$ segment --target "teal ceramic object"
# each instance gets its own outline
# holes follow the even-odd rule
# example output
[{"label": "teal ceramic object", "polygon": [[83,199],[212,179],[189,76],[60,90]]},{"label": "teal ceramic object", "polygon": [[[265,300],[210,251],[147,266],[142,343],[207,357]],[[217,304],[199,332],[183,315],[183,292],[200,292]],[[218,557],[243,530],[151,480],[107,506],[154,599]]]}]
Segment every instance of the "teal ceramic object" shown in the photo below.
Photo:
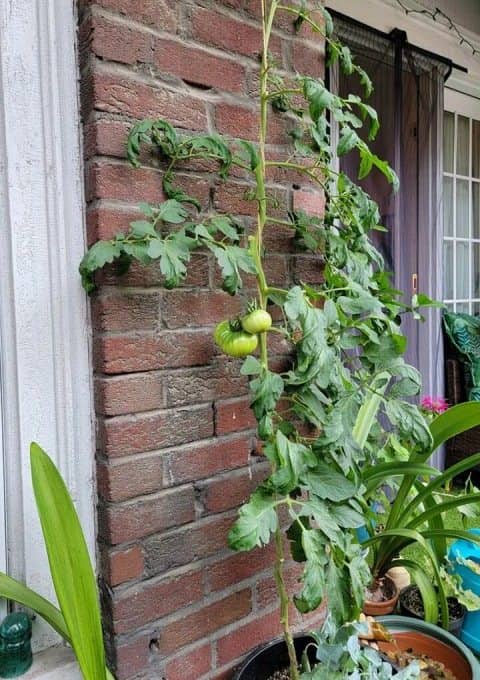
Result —
[{"label": "teal ceramic object", "polygon": [[[458,540],[451,545],[448,555],[450,560],[453,565],[452,571],[461,577],[463,587],[468,590],[472,590],[476,595],[480,596],[480,544],[475,543],[467,540]],[[480,654],[480,610],[467,612],[461,632],[460,636],[461,640],[471,648],[476,654]],[[465,564],[459,564],[456,560],[457,557],[474,562],[479,566],[478,572],[470,569]],[[471,529],[470,532],[480,536],[480,529]]]},{"label": "teal ceramic object", "polygon": [[0,678],[12,678],[21,676],[29,669],[32,663],[31,637],[32,633],[32,628],[30,619],[24,612],[17,612],[7,616],[0,626]]}]

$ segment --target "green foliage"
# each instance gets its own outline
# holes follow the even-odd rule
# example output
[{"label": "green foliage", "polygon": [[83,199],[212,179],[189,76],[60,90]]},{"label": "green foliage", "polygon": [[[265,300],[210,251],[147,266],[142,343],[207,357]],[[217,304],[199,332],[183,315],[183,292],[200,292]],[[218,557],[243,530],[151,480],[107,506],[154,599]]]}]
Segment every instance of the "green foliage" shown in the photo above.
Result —
[{"label": "green foliage", "polygon": [[[214,135],[191,135],[177,132],[167,121],[140,121],[129,135],[128,157],[138,167],[143,147],[158,155],[165,168],[163,183],[166,200],[158,206],[142,206],[146,219],[131,224],[129,232],[91,247],[81,264],[82,279],[88,292],[94,291],[94,271],[116,260],[123,272],[134,258],[142,263],[158,261],[168,289],[183,282],[193,250],[204,248],[213,253],[222,273],[224,290],[233,295],[242,289],[244,274],[255,276],[258,290],[257,309],[277,308],[273,318],[282,319],[267,333],[259,333],[259,358],[247,357],[240,371],[250,379],[251,404],[271,472],[242,507],[228,538],[234,550],[250,550],[274,540],[276,548],[276,576],[293,680],[299,677],[287,622],[288,602],[283,579],[282,517],[289,517],[288,537],[293,558],[305,566],[294,600],[301,612],[313,610],[327,597],[333,621],[340,623],[354,619],[361,609],[365,587],[371,577],[365,547],[359,545],[354,531],[372,517],[367,501],[390,474],[403,476],[398,513],[404,510],[418,474],[430,474],[425,461],[450,424],[428,426],[418,408],[409,401],[420,392],[420,374],[403,360],[407,342],[400,329],[399,315],[412,312],[419,318],[419,304],[433,304],[427,298],[418,296],[409,307],[400,301],[401,293],[393,288],[382,257],[370,240],[372,230],[383,230],[378,207],[362,188],[344,174],[333,171],[332,156],[356,155],[361,179],[376,169],[396,191],[399,179],[387,163],[372,153],[367,143],[376,137],[380,125],[375,110],[359,95],[338,96],[320,79],[299,75],[293,80],[284,78],[269,54],[268,45],[276,12],[288,13],[298,30],[303,23],[326,39],[329,64],[337,63],[344,73],[361,81],[367,99],[373,89],[369,77],[355,62],[350,51],[336,40],[330,15],[317,3],[322,20],[302,2],[290,6],[267,0],[263,21],[264,46],[260,72],[261,115],[258,144],[241,140],[228,141]],[[234,167],[249,175],[252,187],[248,197],[258,205],[256,232],[246,240],[238,223],[229,215],[203,215],[199,202],[175,186],[175,169],[192,159],[216,163],[222,181]],[[299,250],[323,256],[325,282],[314,287],[301,282],[287,290],[270,287],[264,268],[266,253],[263,235],[266,224],[290,227]],[[282,168],[301,174],[325,194],[326,208],[323,218],[284,208],[284,219],[277,216],[281,205],[268,194],[269,169]],[[269,105],[288,114],[292,149],[287,161],[267,160]],[[388,534],[388,546],[419,540],[430,557],[435,555],[422,527],[406,518],[400,535]],[[280,333],[292,349],[289,369],[277,371],[269,363],[272,333]],[[368,476],[368,471],[390,462],[398,467],[383,469],[386,477]],[[338,126],[340,135],[336,149],[332,149],[332,123]],[[432,534],[432,542],[438,550],[441,536]],[[439,527],[428,515],[430,533]]]},{"label": "green foliage", "polygon": [[417,662],[410,664],[407,668],[395,673],[390,663],[371,647],[361,645],[358,638],[359,634],[366,633],[366,624],[347,624],[340,627],[332,626],[331,620],[327,619],[321,630],[314,634],[317,645],[317,657],[320,662],[312,671],[307,658],[303,659],[304,672],[300,675],[301,680],[357,680],[361,678],[367,680],[388,680],[393,677],[399,680],[412,680],[419,677],[419,667]]},{"label": "green foliage", "polygon": [[59,605],[59,609],[39,595],[22,584],[4,574],[0,574],[0,596],[13,600],[31,609],[47,621],[74,649],[84,680],[114,680],[106,667],[99,601],[95,577],[82,530],[73,504],[62,478],[46,453],[36,443],[31,444],[32,482],[40,521],[45,541],[52,579]]},{"label": "green foliage", "polygon": [[[362,480],[367,490],[367,495],[374,499],[378,496],[380,489],[386,485],[400,488],[397,495],[386,511],[385,528],[381,530],[370,529],[371,539],[364,544],[373,550],[373,573],[380,576],[393,566],[406,566],[419,587],[424,601],[426,619],[436,623],[438,619],[438,605],[440,605],[442,626],[448,627],[448,613],[445,599],[452,591],[452,580],[444,578],[446,573],[442,567],[446,554],[446,539],[451,538],[462,538],[466,536],[465,531],[445,526],[444,518],[448,512],[455,508],[462,508],[469,514],[468,508],[473,507],[477,512],[480,505],[480,494],[474,487],[456,495],[440,493],[457,475],[470,471],[480,463],[480,454],[473,455],[441,473],[425,464],[437,445],[441,445],[450,437],[480,423],[480,409],[477,403],[464,403],[450,409],[433,420],[430,426],[431,444],[420,454],[414,450],[406,462],[388,462],[363,471]],[[415,564],[410,560],[400,557],[400,552],[411,545],[418,545],[429,561],[432,571],[434,590],[426,584]],[[455,594],[462,596],[461,589]],[[469,540],[476,540],[472,534]]]}]

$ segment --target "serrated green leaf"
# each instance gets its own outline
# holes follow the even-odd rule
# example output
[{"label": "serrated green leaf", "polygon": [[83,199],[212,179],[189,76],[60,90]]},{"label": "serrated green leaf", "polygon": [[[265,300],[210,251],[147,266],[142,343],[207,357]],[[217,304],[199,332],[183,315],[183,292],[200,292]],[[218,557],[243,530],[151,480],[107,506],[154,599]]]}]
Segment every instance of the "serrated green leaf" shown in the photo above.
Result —
[{"label": "serrated green leaf", "polygon": [[360,140],[356,132],[351,128],[346,126],[341,129],[341,133],[339,141],[337,147],[337,155],[342,156],[354,149],[357,145]]},{"label": "serrated green leaf", "polygon": [[228,537],[228,544],[233,550],[240,551],[247,551],[252,549],[256,546],[260,546],[268,543],[271,535],[278,528],[278,518],[277,518],[275,497],[262,487],[259,487],[251,496],[248,502],[241,507],[239,511],[239,517],[230,530]]},{"label": "serrated green leaf", "polygon": [[174,224],[179,224],[185,221],[189,215],[188,212],[182,203],[175,199],[168,199],[159,206],[158,211],[159,216],[163,221]]}]

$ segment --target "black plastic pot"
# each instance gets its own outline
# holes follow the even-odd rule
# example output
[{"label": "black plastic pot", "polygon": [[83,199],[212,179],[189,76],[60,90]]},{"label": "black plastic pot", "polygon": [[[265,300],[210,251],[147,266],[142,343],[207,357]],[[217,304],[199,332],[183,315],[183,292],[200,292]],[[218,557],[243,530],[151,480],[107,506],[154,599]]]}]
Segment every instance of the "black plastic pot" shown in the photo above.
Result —
[{"label": "black plastic pot", "polygon": [[[416,593],[421,600],[420,592],[417,585],[410,585],[402,590],[399,599],[400,613],[405,616],[414,618],[418,620],[423,620],[423,616],[409,606],[408,598],[411,593]],[[448,597],[447,600],[452,605],[454,604],[461,608],[462,614],[458,617],[454,617],[450,616],[449,624],[448,628],[449,632],[458,637],[459,637],[465,616],[467,610],[453,597]]]},{"label": "black plastic pot", "polygon": [[[232,680],[268,680],[275,671],[283,670],[289,666],[289,660],[287,648],[283,639],[278,638],[263,646],[256,649],[248,656],[240,667],[233,673]],[[294,641],[297,657],[300,658],[309,643],[313,642],[312,637],[305,635],[295,637]],[[310,655],[312,663],[315,659],[315,650],[312,646]]]}]

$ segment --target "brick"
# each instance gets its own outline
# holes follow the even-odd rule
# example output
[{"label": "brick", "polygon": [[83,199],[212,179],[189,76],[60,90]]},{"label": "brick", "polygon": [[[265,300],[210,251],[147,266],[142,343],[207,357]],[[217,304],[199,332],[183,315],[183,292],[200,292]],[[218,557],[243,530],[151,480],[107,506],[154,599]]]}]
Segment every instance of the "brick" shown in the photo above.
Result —
[{"label": "brick", "polygon": [[215,431],[217,435],[228,434],[226,433],[237,432],[256,427],[256,421],[253,412],[251,411],[249,398],[242,398],[225,401],[216,402],[215,407]]},{"label": "brick", "polygon": [[197,485],[197,489],[199,493],[199,501],[203,508],[204,513],[219,513],[239,506],[248,500],[249,496],[256,487],[268,474],[269,466],[262,465],[244,470],[240,470],[218,477],[211,481],[207,482],[202,482]]},{"label": "brick", "polygon": [[[194,130],[205,130],[207,123],[205,105],[203,101],[189,95],[172,90],[153,82],[147,82],[135,77],[112,73],[110,69],[96,65],[96,69],[91,77],[91,85],[94,110],[131,117],[135,119],[152,117],[157,118],[164,118],[170,121],[174,126]],[[85,109],[86,104],[84,95],[84,107]]]},{"label": "brick", "polygon": [[[262,609],[266,609],[277,603],[278,599],[276,584],[273,574],[271,574],[257,581],[256,588],[257,606]],[[303,565],[294,563],[290,563],[284,569],[284,579],[288,592],[292,594],[297,593],[301,591],[301,585],[300,580],[303,569]],[[289,555],[287,546],[285,552],[286,556]]]},{"label": "brick", "polygon": [[86,158],[90,158],[95,155],[110,156],[122,159],[126,159],[126,144],[129,131],[132,127],[129,122],[121,120],[113,120],[106,118],[89,121],[84,127],[84,153]]},{"label": "brick", "polygon": [[99,535],[115,545],[160,532],[175,526],[180,526],[193,520],[195,514],[193,489],[189,487],[162,492],[155,497],[144,500],[131,501],[121,505],[113,505],[106,508],[101,508],[99,515]]},{"label": "brick", "polygon": [[210,566],[207,573],[208,582],[212,591],[216,591],[223,590],[237,583],[239,583],[267,570],[271,572],[274,556],[274,548],[272,543],[269,546],[258,548],[247,553],[241,553],[229,556],[220,562]]},{"label": "brick", "polygon": [[293,70],[303,75],[307,75],[317,78],[323,78],[325,70],[325,53],[321,43],[314,45],[306,42],[294,41],[292,45]]},{"label": "brick", "polygon": [[264,233],[264,244],[267,252],[282,253],[289,253],[293,252],[295,245],[295,234],[294,230],[288,227],[270,223],[266,225]]},{"label": "brick", "polygon": [[[198,7],[193,11],[192,23],[193,37],[202,42],[231,52],[235,52],[258,60],[261,53],[263,41],[261,28],[257,25],[251,25],[243,21],[239,21],[216,11]],[[281,55],[281,42],[277,36],[272,36],[270,47],[271,52],[276,56]]]},{"label": "brick", "polygon": [[[252,190],[251,186],[245,184],[235,183],[231,181],[218,186],[215,191],[214,204],[215,209],[221,212],[225,212],[237,215],[243,215],[253,217],[257,215],[257,204],[256,200],[249,200],[248,192]],[[270,216],[283,215],[287,204],[287,197],[285,189],[275,188],[267,188],[267,194],[271,202],[275,201],[278,207],[271,206],[269,212]]]},{"label": "brick", "polygon": [[[124,163],[96,163],[87,172],[87,192],[89,200],[100,199],[108,199],[112,200],[157,203],[164,200],[162,181],[163,174],[156,170],[148,168],[134,168]],[[209,200],[209,186],[206,180],[196,178],[192,176],[182,177],[177,176],[177,183],[180,188],[187,186],[190,192],[206,207]]]},{"label": "brick", "polygon": [[124,462],[120,459],[116,465],[101,463],[97,466],[97,483],[100,496],[108,501],[117,502],[157,492],[163,488],[163,481],[162,462],[160,456],[135,456],[135,458]]},{"label": "brick", "polygon": [[116,670],[115,677],[119,680],[125,680],[148,668],[149,664],[151,636],[147,633],[139,637],[122,642],[117,643],[115,652],[116,658]]},{"label": "brick", "polygon": [[131,413],[134,409],[139,412],[165,408],[166,402],[164,391],[164,377],[157,373],[142,373],[137,375],[123,376],[111,378],[96,378],[95,383],[95,396],[96,412],[108,416],[121,415]]},{"label": "brick", "polygon": [[154,48],[154,62],[160,73],[169,73],[178,77],[190,84],[232,92],[241,92],[245,85],[245,68],[237,61],[214,55],[206,51],[178,42],[157,37]]},{"label": "brick", "polygon": [[93,35],[89,46],[92,53],[105,60],[123,63],[130,65],[137,63],[151,63],[153,59],[154,38],[152,34],[125,23],[119,23],[95,13],[90,19]]},{"label": "brick", "polygon": [[197,640],[207,637],[216,631],[247,616],[251,610],[251,593],[249,588],[235,593],[219,601],[213,603],[193,613],[184,615],[181,619],[168,623],[160,627],[159,646],[160,652],[167,655]]},{"label": "brick", "polygon": [[[97,239],[111,239],[119,233],[125,233],[129,230],[129,225],[131,221],[140,219],[141,214],[136,207],[114,207],[100,206],[87,211],[87,235],[88,245],[92,245]],[[117,283],[124,280],[123,275],[120,279],[117,275]],[[111,269],[116,270],[113,264]]]},{"label": "brick", "polygon": [[121,15],[163,31],[175,32],[177,26],[176,7],[176,0],[135,0],[135,4],[128,0],[91,0],[94,4],[114,11]]},{"label": "brick", "polygon": [[217,665],[221,666],[239,658],[263,642],[265,642],[280,634],[281,629],[278,612],[274,611],[262,616],[256,616],[254,620],[247,623],[228,633],[217,641]]},{"label": "brick", "polygon": [[[228,135],[234,137],[254,141],[258,141],[258,126],[260,118],[258,108],[252,108],[242,105],[227,103],[220,103],[215,108],[215,127],[219,133]],[[287,124],[286,119],[270,110],[268,120],[268,140],[269,144],[284,144],[290,141],[286,137]]]},{"label": "brick", "polygon": [[143,552],[140,546],[133,546],[133,547],[109,553],[107,564],[107,576],[109,585],[112,587],[131,580],[141,578],[144,570],[144,559]]},{"label": "brick", "polygon": [[247,465],[252,444],[250,436],[238,436],[234,438],[213,439],[206,442],[201,442],[170,451],[163,454],[164,473],[164,485],[174,485],[206,478],[222,472],[235,469]]},{"label": "brick", "polygon": [[144,544],[147,575],[153,575],[158,574],[180,566],[201,560],[215,554],[226,550],[227,544],[227,535],[233,522],[233,517],[229,515],[199,521],[194,524],[156,536],[152,536],[145,540]]},{"label": "brick", "polygon": [[293,196],[294,202],[294,210],[302,210],[310,215],[322,217],[324,213],[325,205],[325,200],[323,195],[317,192],[317,193],[300,190],[294,192]]},{"label": "brick", "polygon": [[233,298],[225,292],[219,290],[211,291],[196,291],[188,292],[180,290],[174,290],[165,292],[162,309],[162,318],[167,328],[173,329],[181,327],[200,326],[216,323],[225,318],[231,318],[241,311],[241,300],[237,297]]},{"label": "brick", "polygon": [[153,330],[159,325],[159,314],[160,298],[157,292],[148,293],[144,292],[129,292],[125,291],[120,294],[116,293],[98,296],[92,301],[93,327],[98,330],[107,331]]},{"label": "brick", "polygon": [[297,256],[293,258],[293,274],[295,281],[313,284],[320,284],[324,282],[324,260],[322,256],[316,255],[306,256]]},{"label": "brick", "polygon": [[94,348],[96,369],[105,373],[112,374],[147,371],[165,368],[172,368],[184,366],[199,366],[207,364],[213,357],[216,352],[211,330],[203,330],[183,332],[163,332],[159,335],[125,336],[103,337],[96,339]]},{"label": "brick", "polygon": [[148,451],[177,445],[212,436],[213,432],[213,412],[209,404],[204,406],[186,409],[171,409],[152,414],[142,414],[134,417],[126,416],[119,416],[108,420],[103,423],[103,438],[104,450],[107,456],[119,456]]},{"label": "brick", "polygon": [[193,403],[211,402],[222,397],[242,395],[249,389],[246,378],[239,373],[237,362],[218,359],[214,364],[204,368],[183,369],[170,374],[166,379],[167,403],[169,407],[186,405]]},{"label": "brick", "polygon": [[126,633],[174,612],[184,607],[200,600],[203,596],[202,575],[199,570],[193,572],[152,582],[144,581],[140,584],[137,584],[122,592],[118,599],[114,599],[113,606],[113,620],[115,633]]},{"label": "brick", "polygon": [[209,672],[211,668],[212,654],[212,645],[208,643],[196,647],[188,652],[183,652],[176,657],[168,661],[165,668],[165,673],[167,680],[184,680],[187,678],[199,678]]}]

